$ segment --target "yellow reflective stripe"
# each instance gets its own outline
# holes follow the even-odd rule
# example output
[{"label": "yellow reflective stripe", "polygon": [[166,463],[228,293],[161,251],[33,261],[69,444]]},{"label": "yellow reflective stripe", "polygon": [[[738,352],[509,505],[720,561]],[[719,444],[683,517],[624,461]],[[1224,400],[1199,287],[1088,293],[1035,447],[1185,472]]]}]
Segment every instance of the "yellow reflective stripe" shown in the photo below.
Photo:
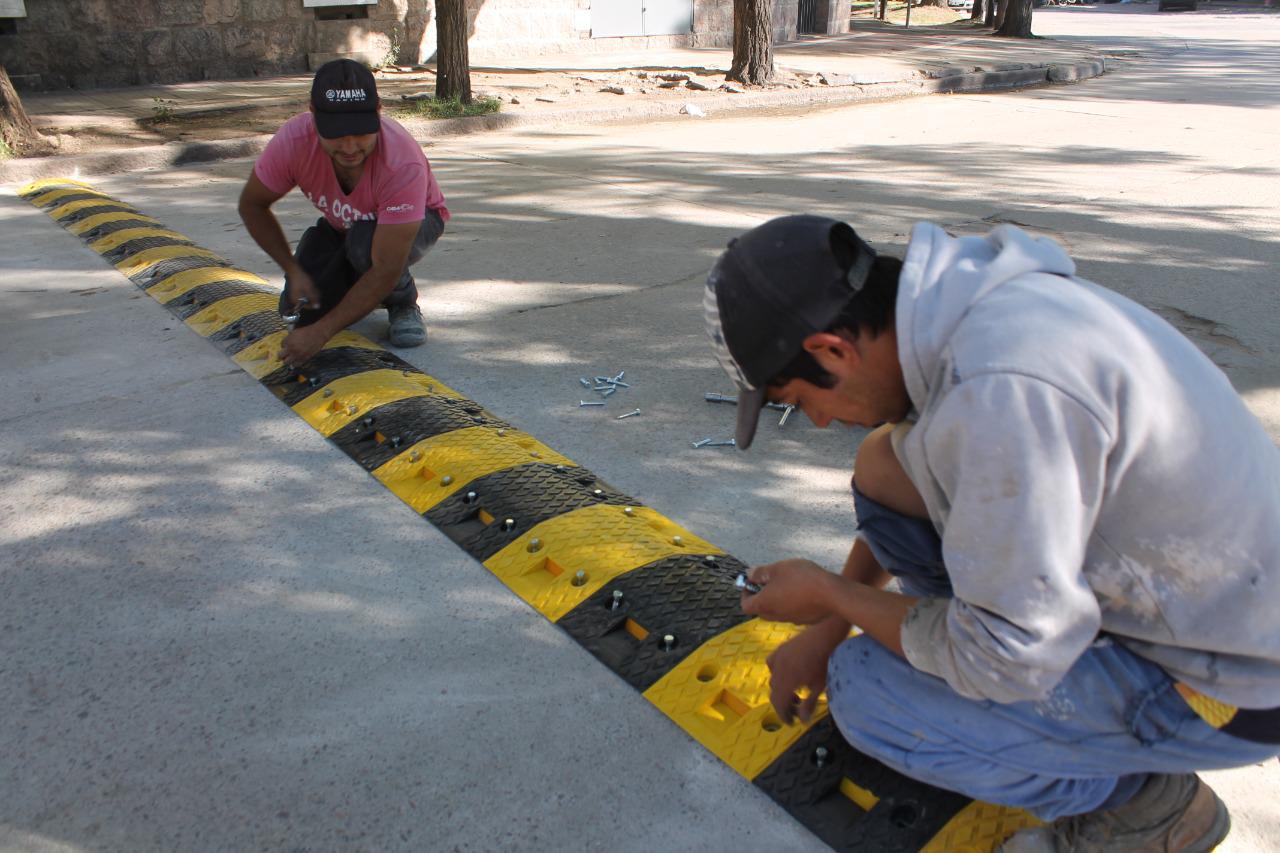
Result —
[{"label": "yellow reflective stripe", "polygon": [[269,285],[266,280],[256,275],[239,269],[223,267],[209,267],[186,270],[165,278],[159,283],[146,288],[147,293],[163,304],[178,298],[195,288],[207,284],[222,282],[243,282],[262,285]]},{"label": "yellow reflective stripe", "polygon": [[431,376],[393,369],[379,369],[356,374],[335,380],[292,407],[305,421],[324,435],[329,436],[374,408],[398,400],[434,394],[459,399],[463,397]]},{"label": "yellow reflective stripe", "polygon": [[[284,365],[278,358],[284,337],[289,333],[286,329],[266,336],[233,356],[233,360],[243,369],[256,379],[261,379]],[[329,340],[321,349],[329,349],[337,347],[353,347],[380,351],[384,348],[355,333],[344,330]]]},{"label": "yellow reflective stripe", "polygon": [[82,195],[88,193],[98,196],[106,200],[114,200],[100,191],[84,186],[78,187],[62,187],[44,192],[29,200],[34,206],[42,206],[71,195]]},{"label": "yellow reflective stripe", "polygon": [[159,226],[159,221],[149,216],[139,213],[124,211],[96,214],[88,217],[78,222],[70,223],[64,226],[74,234],[81,235],[101,225],[119,221],[138,221],[151,223]]},{"label": "yellow reflective stripe", "polygon": [[[47,178],[34,181],[18,189],[17,194],[25,198],[46,189],[53,188],[66,188],[75,187],[82,191],[99,192],[89,184],[70,178]],[[27,199],[33,203],[36,203],[35,199]]]},{"label": "yellow reflective stripe", "polygon": [[1236,715],[1238,708],[1210,697],[1181,682],[1175,682],[1175,688],[1192,710],[1212,727],[1219,729],[1228,724]]},{"label": "yellow reflective stripe", "polygon": [[814,722],[827,714],[826,698],[820,698],[810,724],[783,725],[768,701],[770,677],[765,658],[802,629],[798,626],[753,619],[709,640],[647,690],[643,694],[691,736],[748,779],[753,779],[792,746]]},{"label": "yellow reflective stripe", "polygon": [[[616,576],[661,559],[680,554],[701,555],[723,553],[719,548],[693,534],[648,507],[628,507],[595,504],[541,522],[483,563],[526,602],[555,622]],[[579,571],[585,572],[581,580],[576,576]]]},{"label": "yellow reflective stripe", "polygon": [[125,259],[114,265],[125,275],[131,278],[141,273],[150,267],[163,261],[178,258],[205,258],[217,260],[223,260],[220,256],[211,251],[192,246],[164,246],[144,250]]},{"label": "yellow reflective stripe", "polygon": [[104,196],[101,200],[93,199],[82,200],[70,202],[48,211],[48,216],[55,220],[60,220],[76,213],[83,209],[100,207],[107,203],[123,211],[133,212],[137,209],[125,203]]},{"label": "yellow reflective stripe", "polygon": [[373,475],[398,497],[419,513],[425,512],[481,476],[531,462],[572,465],[572,461],[524,433],[516,430],[476,426],[451,431],[419,441],[374,471]]},{"label": "yellow reflective stripe", "polygon": [[1042,822],[1026,811],[977,801],[973,801],[952,818],[928,843],[920,849],[920,853],[987,853],[997,848],[1012,835],[1021,829],[1040,825]]},{"label": "yellow reflective stripe", "polygon": [[136,228],[122,229],[100,238],[88,244],[90,248],[101,254],[110,251],[131,240],[149,237],[167,237],[189,243],[192,242],[186,236],[169,229],[145,226],[141,226]]},{"label": "yellow reflective stripe", "polygon": [[266,310],[275,311],[278,306],[278,297],[268,293],[255,293],[232,297],[218,301],[188,318],[185,323],[204,337],[208,337],[236,321],[249,314]]}]

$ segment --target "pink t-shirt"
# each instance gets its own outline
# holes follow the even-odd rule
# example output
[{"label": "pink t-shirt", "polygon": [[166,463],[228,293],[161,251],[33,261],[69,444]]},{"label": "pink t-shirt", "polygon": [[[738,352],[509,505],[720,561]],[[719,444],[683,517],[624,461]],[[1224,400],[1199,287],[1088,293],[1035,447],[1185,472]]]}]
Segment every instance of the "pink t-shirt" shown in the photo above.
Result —
[{"label": "pink t-shirt", "polygon": [[309,112],[294,116],[284,124],[271,140],[255,165],[254,172],[267,189],[282,194],[297,186],[335,228],[345,231],[352,221],[375,219],[386,224],[421,222],[427,209],[435,209],[446,222],[450,217],[444,199],[421,147],[403,127],[383,115],[377,147],[367,160],[360,180],[352,193],[346,194],[337,180],[332,160],[321,147],[312,116]]}]

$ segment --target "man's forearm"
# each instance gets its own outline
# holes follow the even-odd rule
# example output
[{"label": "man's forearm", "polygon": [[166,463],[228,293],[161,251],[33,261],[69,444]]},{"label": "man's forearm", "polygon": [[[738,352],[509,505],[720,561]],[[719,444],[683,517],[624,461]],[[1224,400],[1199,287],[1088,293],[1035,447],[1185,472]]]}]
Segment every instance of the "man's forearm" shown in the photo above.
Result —
[{"label": "man's forearm", "polygon": [[[841,576],[853,582],[881,589],[893,577],[880,566],[864,540],[857,538],[854,542],[841,572]],[[847,636],[852,626],[839,615],[832,615],[818,625],[838,643]]]},{"label": "man's forearm", "polygon": [[901,628],[909,612],[919,599],[914,597],[888,591],[863,583],[853,582],[843,577],[830,576],[830,589],[827,594],[833,613],[833,618],[838,618],[858,627],[864,632],[898,655],[905,657],[901,640]]},{"label": "man's forearm", "polygon": [[329,338],[363,318],[379,306],[392,291],[399,277],[398,273],[390,272],[373,267],[360,277],[337,305],[313,324],[323,329]]},{"label": "man's forearm", "polygon": [[239,209],[240,216],[250,235],[259,246],[281,269],[286,275],[290,274],[297,265],[290,246],[278,221],[271,209],[249,204],[242,204]]}]

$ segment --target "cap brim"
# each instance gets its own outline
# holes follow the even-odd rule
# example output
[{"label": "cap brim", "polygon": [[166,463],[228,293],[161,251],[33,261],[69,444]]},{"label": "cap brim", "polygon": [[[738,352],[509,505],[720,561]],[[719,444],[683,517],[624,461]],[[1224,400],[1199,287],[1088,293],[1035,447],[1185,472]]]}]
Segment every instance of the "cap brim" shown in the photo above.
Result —
[{"label": "cap brim", "polygon": [[380,126],[378,111],[341,113],[327,113],[316,111],[313,113],[317,132],[322,138],[331,139],[354,135],[365,135],[379,132]]},{"label": "cap brim", "polygon": [[752,443],[756,431],[760,413],[767,401],[766,390],[762,388],[748,390],[739,385],[738,391],[736,432],[735,437],[737,449],[746,450]]}]

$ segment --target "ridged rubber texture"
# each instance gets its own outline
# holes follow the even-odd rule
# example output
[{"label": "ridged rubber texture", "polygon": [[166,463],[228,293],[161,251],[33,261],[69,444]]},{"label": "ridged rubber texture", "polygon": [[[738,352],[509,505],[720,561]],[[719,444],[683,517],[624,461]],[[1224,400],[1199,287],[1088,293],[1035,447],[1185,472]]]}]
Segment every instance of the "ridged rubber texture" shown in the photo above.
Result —
[{"label": "ridged rubber texture", "polygon": [[[983,804],[912,782],[851,749],[837,736],[822,701],[811,725],[782,726],[769,705],[767,655],[799,629],[744,617],[732,579],[744,565],[461,395],[358,334],[342,331],[299,370],[284,369],[277,356],[287,329],[278,312],[278,293],[263,281],[133,208],[76,180],[39,181],[18,192],[93,248],[130,280],[228,355],[397,495],[477,559],[525,600],[561,627],[698,741],[759,787],[835,848],[864,850],[987,851],[1033,819],[1023,813]],[[822,768],[812,762],[817,744],[830,750]]]},{"label": "ridged rubber texture", "polygon": [[[823,840],[837,850],[915,851],[923,847],[971,802],[969,798],[906,778],[879,762],[849,747],[829,716],[815,725],[787,752],[755,778],[754,783]],[[841,790],[850,782],[872,795],[874,803],[869,810],[859,805],[850,810],[851,799]]]},{"label": "ridged rubber texture", "polygon": [[530,462],[476,477],[460,490],[425,513],[426,518],[472,556],[483,562],[507,546],[520,532],[515,529],[507,531],[485,519],[518,519],[524,526],[534,526],[549,519],[583,507],[604,504],[633,507],[638,502],[598,478],[586,468],[542,462]]},{"label": "ridged rubber texture", "polygon": [[[614,578],[559,620],[558,624],[602,662],[643,693],[706,642],[749,619],[741,610],[739,593],[732,584],[736,575],[747,568],[742,562],[728,555],[678,555],[653,562]],[[669,649],[664,639],[670,636],[674,640]]]}]

